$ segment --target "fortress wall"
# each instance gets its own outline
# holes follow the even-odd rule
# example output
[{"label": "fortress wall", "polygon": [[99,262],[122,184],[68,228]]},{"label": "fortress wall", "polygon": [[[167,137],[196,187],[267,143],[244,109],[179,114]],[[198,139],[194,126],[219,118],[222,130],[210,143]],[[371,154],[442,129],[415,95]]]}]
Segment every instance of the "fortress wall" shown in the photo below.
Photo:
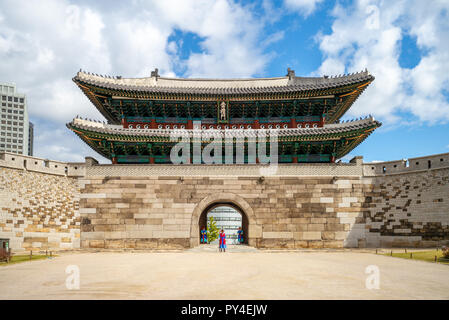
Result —
[{"label": "fortress wall", "polygon": [[[184,248],[198,245],[198,215],[210,204],[227,202],[238,205],[247,215],[249,222],[249,244],[261,248],[384,247],[424,247],[449,243],[449,166],[445,164],[449,154],[410,159],[408,167],[397,166],[404,161],[384,163],[362,164],[362,158],[355,158],[350,164],[283,164],[278,166],[276,173],[261,165],[200,166],[196,165],[173,166],[161,165],[100,165],[92,158],[86,159],[86,163],[66,163],[4,153],[0,157],[0,237],[10,238],[12,250],[83,248],[111,248],[164,249]],[[430,159],[432,169],[423,169],[416,162],[428,164]],[[389,166],[385,174],[382,166]]]},{"label": "fortress wall", "polygon": [[[364,179],[374,187],[372,191],[365,194],[365,211],[363,223],[365,227],[365,240],[361,240],[362,245],[373,247],[425,247],[441,245],[445,243],[449,244],[449,166],[427,170],[406,171],[399,173],[392,173]],[[441,156],[430,157],[437,163],[440,163]],[[363,234],[356,235],[361,239]],[[423,158],[427,162],[428,158]]]},{"label": "fortress wall", "polygon": [[[13,163],[8,167],[3,159],[0,168],[0,238],[10,238],[10,246],[13,251],[30,250],[43,250],[48,249],[53,250],[79,248],[80,228],[80,223],[78,210],[79,190],[77,179],[61,174],[52,174],[41,172],[37,170],[33,171],[20,168],[19,161],[15,163],[16,159],[23,160],[16,156],[14,160],[8,160]],[[29,160],[35,160],[30,157],[25,157]]]}]

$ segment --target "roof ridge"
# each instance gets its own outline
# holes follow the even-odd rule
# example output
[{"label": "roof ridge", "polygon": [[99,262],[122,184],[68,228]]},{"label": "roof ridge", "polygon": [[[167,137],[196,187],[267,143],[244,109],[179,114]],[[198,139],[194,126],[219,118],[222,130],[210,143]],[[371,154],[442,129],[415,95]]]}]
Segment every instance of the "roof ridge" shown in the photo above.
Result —
[{"label": "roof ridge", "polygon": [[[194,78],[172,77],[162,77],[158,75],[154,76],[129,78],[124,78],[120,76],[103,75],[90,72],[81,69],[77,72],[76,77],[79,77],[83,74],[87,76],[93,76],[105,79],[118,80],[138,80],[153,79],[155,78],[164,80],[175,81],[190,81],[194,82],[199,81],[209,81],[234,82],[249,81],[272,80],[278,80],[289,79],[289,76],[270,77],[238,78]],[[371,75],[367,69],[358,72],[338,74],[339,75],[325,75],[316,77],[310,76],[295,76],[291,79],[298,80],[314,80],[335,79],[346,78],[355,76],[360,75]]]}]

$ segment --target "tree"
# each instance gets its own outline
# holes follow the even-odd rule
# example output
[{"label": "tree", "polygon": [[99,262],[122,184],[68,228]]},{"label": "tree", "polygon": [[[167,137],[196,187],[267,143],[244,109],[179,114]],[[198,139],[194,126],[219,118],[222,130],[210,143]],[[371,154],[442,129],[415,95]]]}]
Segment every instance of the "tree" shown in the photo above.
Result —
[{"label": "tree", "polygon": [[219,234],[219,229],[216,225],[216,221],[214,220],[212,216],[211,216],[208,223],[207,232],[207,238],[209,243],[212,242],[218,238]]}]

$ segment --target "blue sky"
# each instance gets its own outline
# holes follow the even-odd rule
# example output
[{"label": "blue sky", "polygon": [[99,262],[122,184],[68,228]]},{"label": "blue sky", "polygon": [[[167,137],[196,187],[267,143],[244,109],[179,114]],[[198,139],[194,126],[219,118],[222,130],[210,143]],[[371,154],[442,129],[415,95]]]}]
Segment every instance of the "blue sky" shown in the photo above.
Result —
[{"label": "blue sky", "polygon": [[39,2],[0,0],[0,81],[15,82],[20,92],[27,94],[31,119],[35,124],[35,156],[70,161],[82,161],[85,156],[90,155],[106,162],[66,128],[65,124],[77,115],[104,120],[71,80],[80,68],[94,73],[130,77],[148,76],[156,66],[162,75],[181,77],[272,77],[285,75],[287,67],[294,69],[299,76],[335,75],[368,69],[376,78],[343,119],[356,118],[371,114],[384,124],[344,159],[363,154],[365,161],[391,160],[449,152],[449,38],[449,1],[391,1],[369,0],[347,1],[307,0],[262,1],[204,0],[131,1],[125,5],[121,2],[95,1],[44,0]]}]

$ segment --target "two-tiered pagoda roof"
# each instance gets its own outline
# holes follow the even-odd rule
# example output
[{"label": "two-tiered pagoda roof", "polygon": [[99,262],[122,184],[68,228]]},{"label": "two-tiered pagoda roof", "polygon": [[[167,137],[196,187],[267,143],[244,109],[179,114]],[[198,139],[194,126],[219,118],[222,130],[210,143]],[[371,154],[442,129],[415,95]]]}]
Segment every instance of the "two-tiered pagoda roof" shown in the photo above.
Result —
[{"label": "two-tiered pagoda roof", "polygon": [[281,159],[285,162],[328,162],[344,156],[366,138],[380,123],[372,118],[340,124],[340,118],[369,84],[375,79],[368,71],[336,77],[296,77],[291,69],[285,77],[251,79],[181,79],[160,77],[156,69],[149,78],[129,78],[101,76],[79,71],[73,80],[109,122],[105,124],[75,118],[68,126],[96,151],[116,162],[163,163],[167,162],[167,149],[171,145],[168,139],[169,135],[173,130],[179,129],[192,138],[193,121],[201,121],[201,131],[203,136],[207,136],[208,132],[230,132],[236,139],[248,139],[259,130],[276,130],[279,138]]}]

